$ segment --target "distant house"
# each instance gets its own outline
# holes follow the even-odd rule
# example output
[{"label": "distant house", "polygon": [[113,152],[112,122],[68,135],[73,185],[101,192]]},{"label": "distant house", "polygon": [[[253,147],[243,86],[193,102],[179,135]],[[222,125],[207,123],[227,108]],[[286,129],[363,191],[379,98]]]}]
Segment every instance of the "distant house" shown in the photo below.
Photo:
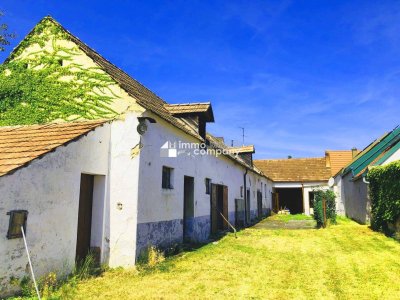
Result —
[{"label": "distant house", "polygon": [[[326,162],[328,167],[330,167],[331,173],[331,186],[334,181],[334,177],[343,169],[343,167],[350,163],[359,152],[356,148],[354,148],[350,150],[337,150],[333,151],[328,149],[325,153]],[[332,187],[336,195],[337,195],[336,200],[336,210],[339,215],[345,215],[345,209],[344,204],[340,196],[336,187]]]},{"label": "distant house", "polygon": [[[274,195],[273,206],[274,210],[285,208],[289,210],[291,214],[304,213],[308,215],[313,213],[313,189],[328,189],[328,180],[347,163],[351,160],[352,154],[352,150],[344,150],[340,151],[326,150],[325,157],[309,158],[296,158],[282,159],[260,160],[255,160],[255,165],[267,176],[273,181],[273,189]],[[341,212],[340,206],[337,212]]]},{"label": "distant house", "polygon": [[[96,93],[105,92],[110,97],[109,110],[117,113],[111,118],[97,118],[90,120],[81,117],[76,121],[57,121],[41,125],[9,126],[0,127],[0,276],[1,296],[11,291],[10,278],[29,276],[20,226],[25,228],[34,268],[38,277],[48,272],[69,273],[76,261],[86,256],[90,250],[94,250],[100,262],[113,266],[133,266],[141,254],[150,246],[165,248],[184,242],[206,242],[213,233],[230,229],[230,225],[246,226],[270,212],[272,183],[252,162],[253,147],[231,149],[224,144],[222,139],[207,133],[207,123],[215,121],[211,103],[169,104],[99,55],[52,19],[48,17],[41,21],[39,34],[43,34],[47,26],[52,26],[51,33],[63,33],[45,43],[22,44],[13,52],[26,57],[34,53],[51,53],[53,47],[68,47],[70,62],[59,62],[63,66],[70,63],[82,69],[91,69],[108,78],[110,85]],[[34,30],[28,37],[37,34]]]},{"label": "distant house", "polygon": [[393,131],[385,134],[377,139],[356,155],[354,159],[339,172],[335,175],[334,183],[335,181],[334,189],[338,196],[339,202],[343,204],[346,215],[351,218],[359,222],[364,224],[369,222],[371,217],[370,210],[370,202],[368,192],[368,183],[365,178],[369,168],[374,166],[385,165],[396,160],[400,160],[400,128],[396,127]]}]

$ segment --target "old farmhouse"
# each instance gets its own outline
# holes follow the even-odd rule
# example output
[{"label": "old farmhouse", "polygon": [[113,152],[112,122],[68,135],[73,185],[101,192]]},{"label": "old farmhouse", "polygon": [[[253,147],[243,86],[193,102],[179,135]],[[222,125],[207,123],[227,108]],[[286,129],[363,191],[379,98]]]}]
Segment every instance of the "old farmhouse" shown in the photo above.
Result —
[{"label": "old farmhouse", "polygon": [[[253,147],[228,148],[221,139],[207,133],[207,124],[214,121],[211,103],[168,104],[148,89],[106,60],[66,30],[50,17],[45,17],[13,52],[6,64],[15,61],[34,58],[38,53],[49,56],[56,51],[68,52],[68,57],[59,59],[60,66],[64,68],[79,66],[79,70],[94,70],[100,79],[107,78],[107,87],[95,91],[108,101],[102,104],[100,114],[95,106],[86,111],[90,117],[72,115],[41,125],[0,126],[0,286],[7,288],[0,293],[11,292],[10,278],[23,278],[28,272],[21,226],[25,229],[35,271],[40,276],[51,271],[69,273],[78,259],[83,258],[91,250],[97,253],[99,261],[112,266],[133,266],[140,255],[150,246],[165,248],[184,242],[206,242],[212,234],[236,226],[245,226],[270,212],[272,187],[271,180],[252,164]],[[50,35],[41,43],[35,42],[45,35]],[[21,102],[21,110],[31,104]],[[44,62],[39,68],[48,67]]]}]

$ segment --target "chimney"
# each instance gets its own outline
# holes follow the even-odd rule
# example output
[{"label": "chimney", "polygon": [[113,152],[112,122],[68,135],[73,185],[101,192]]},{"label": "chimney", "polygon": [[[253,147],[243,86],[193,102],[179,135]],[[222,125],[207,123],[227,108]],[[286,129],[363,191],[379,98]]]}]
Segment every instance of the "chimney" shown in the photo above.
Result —
[{"label": "chimney", "polygon": [[357,148],[354,147],[351,149],[352,153],[352,158],[354,158],[358,153],[358,152]]},{"label": "chimney", "polygon": [[326,167],[331,167],[330,155],[328,151],[325,151],[325,157]]}]

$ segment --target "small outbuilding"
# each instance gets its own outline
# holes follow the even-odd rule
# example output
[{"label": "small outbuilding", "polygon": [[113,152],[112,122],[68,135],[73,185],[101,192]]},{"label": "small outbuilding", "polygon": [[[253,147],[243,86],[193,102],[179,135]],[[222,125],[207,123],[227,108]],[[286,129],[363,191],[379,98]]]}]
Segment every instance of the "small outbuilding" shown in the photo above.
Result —
[{"label": "small outbuilding", "polygon": [[[273,209],[276,211],[283,209],[287,209],[293,214],[303,213],[308,215],[313,213],[314,189],[329,189],[328,183],[329,179],[351,160],[357,150],[326,150],[325,157],[307,158],[272,159],[268,160],[255,160],[255,165],[273,181]],[[337,202],[337,212],[343,214],[343,209],[339,202]]]},{"label": "small outbuilding", "polygon": [[313,204],[313,190],[317,188],[328,189],[328,181],[331,175],[330,167],[327,167],[325,157],[318,158],[295,158],[283,159],[261,160],[255,160],[255,165],[273,181],[274,200],[273,205],[274,210],[287,209],[293,214],[305,213],[306,215],[312,214]]}]

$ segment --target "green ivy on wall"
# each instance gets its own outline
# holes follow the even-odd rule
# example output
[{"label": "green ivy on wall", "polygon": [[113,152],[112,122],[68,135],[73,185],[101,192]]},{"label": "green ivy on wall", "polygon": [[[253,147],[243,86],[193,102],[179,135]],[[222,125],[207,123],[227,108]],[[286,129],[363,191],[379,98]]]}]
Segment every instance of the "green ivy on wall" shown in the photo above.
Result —
[{"label": "green ivy on wall", "polygon": [[[0,126],[11,125],[39,124],[59,119],[67,120],[80,119],[112,118],[117,114],[109,106],[118,97],[110,90],[109,86],[115,83],[107,73],[99,72],[99,68],[84,68],[74,62],[74,57],[81,54],[77,46],[68,48],[60,46],[58,40],[68,40],[68,35],[58,26],[49,20],[45,19],[36,26],[31,34],[22,42],[9,60],[0,66]],[[42,50],[26,55],[21,55],[26,48],[38,43]],[[51,41],[52,47],[44,47]]]},{"label": "green ivy on wall", "polygon": [[375,167],[368,171],[367,180],[370,182],[369,187],[369,192],[371,203],[371,225],[374,230],[382,231],[387,234],[391,234],[393,233],[389,225],[395,223],[400,216],[400,161],[396,161],[384,166]]}]

